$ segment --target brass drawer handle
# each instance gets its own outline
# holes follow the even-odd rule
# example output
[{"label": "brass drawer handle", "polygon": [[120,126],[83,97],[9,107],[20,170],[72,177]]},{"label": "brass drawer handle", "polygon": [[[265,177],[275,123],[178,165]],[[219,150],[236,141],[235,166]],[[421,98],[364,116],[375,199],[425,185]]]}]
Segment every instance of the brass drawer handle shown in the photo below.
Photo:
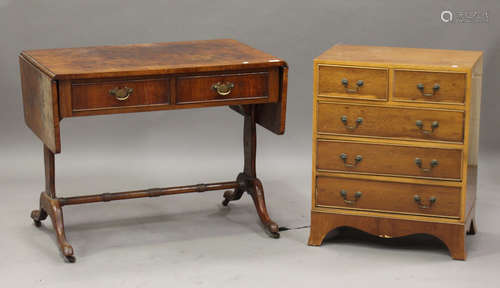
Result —
[{"label": "brass drawer handle", "polygon": [[348,120],[347,116],[343,115],[342,117],[341,115],[341,120],[347,130],[352,131],[354,131],[358,126],[362,124],[363,120],[362,116],[357,118],[354,126],[348,126]]},{"label": "brass drawer handle", "polygon": [[224,82],[219,82],[213,85],[212,84],[212,89],[216,90],[216,91],[219,95],[224,96],[229,95],[234,87],[234,85],[232,82],[228,82],[222,83]]},{"label": "brass drawer handle", "polygon": [[356,83],[356,88],[354,89],[348,87],[348,80],[344,78],[344,79],[341,80],[341,82],[344,87],[346,92],[349,93],[358,93],[360,88],[364,85],[364,81],[362,80],[358,80]]},{"label": "brass drawer handle", "polygon": [[362,192],[359,191],[355,192],[353,200],[348,200],[347,197],[347,191],[343,189],[340,192],[340,194],[343,199],[344,203],[351,205],[355,204],[361,197],[362,196]]},{"label": "brass drawer handle", "polygon": [[429,204],[427,205],[423,204],[422,201],[421,197],[418,195],[414,195],[414,200],[420,208],[424,209],[428,209],[432,208],[433,204],[436,203],[437,199],[435,196],[431,196],[429,199]]},{"label": "brass drawer handle", "polygon": [[440,85],[437,83],[436,82],[432,88],[432,93],[425,93],[424,90],[424,84],[418,82],[417,87],[419,89],[423,96],[427,97],[431,97],[435,95],[436,92],[440,89]]},{"label": "brass drawer handle", "polygon": [[429,135],[433,133],[435,129],[437,129],[439,126],[439,122],[437,121],[433,121],[431,124],[431,130],[426,130],[424,129],[424,125],[422,120],[417,120],[415,124],[420,130],[423,134]]},{"label": "brass drawer handle", "polygon": [[344,166],[349,168],[353,168],[357,166],[362,160],[362,156],[361,155],[357,155],[354,160],[355,160],[354,163],[347,163],[348,155],[345,153],[341,153],[339,156],[342,160],[344,162]]},{"label": "brass drawer handle", "polygon": [[420,168],[422,172],[431,172],[433,168],[439,165],[439,164],[438,160],[435,159],[431,160],[429,167],[430,168],[423,168],[422,165],[422,159],[418,158],[415,158],[415,164]]},{"label": "brass drawer handle", "polygon": [[127,100],[132,93],[133,93],[133,89],[125,86],[126,87],[116,87],[110,90],[109,89],[109,94],[113,95],[118,101],[123,101]]}]

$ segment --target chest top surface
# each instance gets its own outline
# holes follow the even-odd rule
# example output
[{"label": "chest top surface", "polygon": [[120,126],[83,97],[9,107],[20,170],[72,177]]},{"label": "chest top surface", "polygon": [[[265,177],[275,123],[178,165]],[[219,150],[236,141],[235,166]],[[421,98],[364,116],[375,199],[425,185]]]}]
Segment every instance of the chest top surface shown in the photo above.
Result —
[{"label": "chest top surface", "polygon": [[394,66],[423,67],[430,67],[434,66],[440,69],[453,70],[461,71],[471,69],[481,56],[482,51],[426,49],[418,48],[387,47],[369,46],[364,46],[336,44],[314,60],[317,62],[326,63],[348,63],[360,65],[376,66]]},{"label": "chest top surface", "polygon": [[156,75],[170,73],[186,73],[212,71],[265,68],[283,66],[287,66],[283,60],[232,39],[209,40],[125,45],[119,46],[106,46],[33,50],[23,51],[20,55],[51,77],[55,79],[72,79],[110,77]]}]

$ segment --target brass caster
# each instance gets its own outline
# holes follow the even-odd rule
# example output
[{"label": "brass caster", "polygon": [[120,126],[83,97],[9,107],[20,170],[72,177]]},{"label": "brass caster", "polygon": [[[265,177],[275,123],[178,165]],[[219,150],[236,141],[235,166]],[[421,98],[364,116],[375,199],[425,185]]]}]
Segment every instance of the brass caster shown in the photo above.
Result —
[{"label": "brass caster", "polygon": [[64,257],[66,262],[73,263],[77,260],[76,259],[73,255],[74,252],[72,246],[68,244],[65,244],[62,248],[62,253]]},{"label": "brass caster", "polygon": [[41,221],[46,219],[47,218],[47,214],[45,211],[41,210],[33,210],[31,213],[31,217],[33,220],[35,226],[37,227],[41,227]]},{"label": "brass caster", "polygon": [[66,262],[70,263],[74,263],[76,260],[77,259],[73,256],[64,256]]},{"label": "brass caster", "polygon": [[265,230],[270,237],[274,239],[276,239],[280,238],[279,227],[276,223],[272,222],[270,222],[267,226]]},{"label": "brass caster", "polygon": [[223,195],[224,199],[222,203],[223,206],[228,206],[229,202],[232,200],[233,200],[234,191],[228,190],[226,191],[225,191]]},{"label": "brass caster", "polygon": [[280,237],[280,233],[278,232],[270,232],[269,230],[268,234],[271,238],[275,239],[279,239]]}]

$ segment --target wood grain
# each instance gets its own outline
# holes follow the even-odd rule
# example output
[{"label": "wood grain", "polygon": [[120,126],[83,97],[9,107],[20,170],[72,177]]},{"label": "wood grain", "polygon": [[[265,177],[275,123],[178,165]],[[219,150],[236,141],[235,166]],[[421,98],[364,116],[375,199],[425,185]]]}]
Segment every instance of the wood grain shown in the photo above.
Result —
[{"label": "wood grain", "polygon": [[[310,245],[320,245],[323,238],[332,228],[350,226],[384,238],[398,237],[412,234],[425,233],[436,236],[446,243],[454,259],[465,259],[465,232],[472,235],[478,231],[475,216],[475,203],[477,187],[477,156],[482,67],[482,51],[468,51],[346,45],[334,45],[314,60],[312,217],[311,224]],[[355,67],[367,69],[384,69],[388,71],[388,81],[380,80],[379,85],[388,85],[388,101],[374,101],[370,98],[340,97],[338,93],[322,94],[319,85],[322,74],[321,67]],[[436,195],[437,201],[445,199],[446,206],[436,214],[427,214],[412,210],[408,199],[411,191],[418,191],[417,187],[424,187],[421,194]],[[339,189],[339,183],[354,190],[362,188],[371,192],[369,197],[364,194],[357,199],[370,200],[370,206],[361,200],[353,202],[353,191],[347,192],[347,204],[338,192],[330,192]],[[431,158],[446,157],[436,167],[428,171],[409,171],[418,168],[414,163],[414,157],[422,158],[422,168],[429,168]],[[332,179],[325,189],[316,186],[316,179]],[[343,152],[348,156],[345,165],[338,153]],[[357,154],[363,156],[357,165],[352,165]],[[438,120],[439,125],[433,131],[429,125]],[[359,125],[354,124],[358,116],[364,118]],[[423,129],[417,128],[416,120],[421,120]],[[418,82],[424,85],[423,93],[417,86]],[[340,119],[344,114],[347,120],[346,126]],[[439,84],[439,89],[431,89],[435,84]],[[368,163],[367,158],[378,160]]]},{"label": "wood grain", "polygon": [[[269,83],[269,71],[255,71],[257,72],[239,73],[232,74],[227,73],[216,75],[207,75],[183,76],[177,77],[176,86],[176,104],[188,104],[204,102],[221,102],[222,105],[224,101],[238,99],[266,99],[270,98],[269,84],[273,85],[278,86],[278,81]],[[231,83],[235,86],[228,95],[220,95],[211,87],[217,83]],[[277,93],[274,93],[274,99],[278,98]]]},{"label": "wood grain", "polygon": [[242,43],[232,39],[217,39],[211,40],[124,45],[116,46],[105,46],[55,49],[33,50],[25,51],[21,53],[41,70],[45,72],[55,79],[80,79],[169,74],[176,73],[191,73],[224,70],[240,70],[287,66],[283,60]]},{"label": "wood grain", "polygon": [[19,58],[21,78],[21,82],[23,101],[25,123],[41,140],[53,153],[59,153],[61,148],[60,140],[59,117],[57,89],[57,83],[48,76],[39,70],[21,56]]},{"label": "wood grain", "polygon": [[256,106],[256,122],[273,133],[281,135],[280,134],[285,134],[286,112],[287,97],[288,77],[288,67],[281,67],[279,73],[279,97],[278,102],[274,103],[270,103],[262,104]]},{"label": "wood grain", "polygon": [[[102,82],[93,82],[73,83],[71,87],[71,94],[72,112],[76,112],[80,111],[127,107],[150,106],[160,104],[169,104],[170,98],[169,78],[162,78],[155,79],[140,79],[136,80],[126,79],[119,79]],[[116,88],[131,88],[133,91],[127,100],[120,101],[109,91]]]},{"label": "wood grain", "polygon": [[[387,100],[388,82],[388,73],[386,69],[380,69],[351,67],[333,66],[319,65],[319,79],[318,94],[323,96],[360,99],[383,100]],[[357,81],[363,81],[363,85],[358,87]],[[347,85],[342,84],[343,79],[348,81]]]},{"label": "wood grain", "polygon": [[321,245],[328,232],[340,227],[349,226],[382,238],[394,238],[417,234],[426,234],[431,235],[439,239],[446,245],[453,259],[462,260],[466,260],[465,239],[465,225],[459,223],[455,224],[432,222],[417,221],[405,219],[392,219],[380,217],[372,217],[348,215],[329,213],[321,213],[313,211],[311,215],[311,229],[308,245],[315,246]]},{"label": "wood grain", "polygon": [[[403,213],[419,215],[423,214],[428,215],[460,218],[460,187],[447,187],[431,185],[424,185],[392,182],[372,181],[332,177],[318,176],[316,181],[317,185],[316,198],[316,205],[320,206],[381,211],[392,213]],[[422,208],[414,199],[415,195],[421,196],[421,204],[428,206],[430,197],[436,197],[436,202],[427,208]],[[354,194],[359,191],[363,194],[357,200]],[[347,194],[346,199],[339,193],[343,189]]]},{"label": "wood grain", "polygon": [[[461,111],[453,111],[430,109],[419,109],[379,106],[343,104],[320,101],[318,104],[318,134],[332,134],[378,137],[388,138],[411,139],[434,141],[463,142],[464,134],[464,113]],[[431,124],[436,121],[440,124],[437,128],[432,129]],[[356,126],[356,121],[360,116],[362,119],[362,123]],[[421,129],[416,125],[417,121],[421,121],[423,125]],[[347,125],[340,118],[344,116],[347,116]]]},{"label": "wood grain", "polygon": [[[252,197],[258,215],[268,234],[274,238],[279,238],[279,226],[271,220],[266,207],[263,185],[257,177],[255,161],[257,148],[256,127],[257,123],[277,134],[283,134],[285,129],[287,89],[287,65],[284,61],[234,40],[224,39],[218,40],[148,44],[25,51],[21,53],[20,62],[26,124],[44,141],[44,154],[46,189],[40,196],[40,208],[31,212],[31,217],[37,227],[50,215],[62,254],[68,262],[74,262],[73,248],[65,238],[62,206],[96,202],[168,195],[224,189],[235,189],[224,193],[224,205],[240,198],[245,191]],[[60,151],[59,122],[61,118],[107,114],[212,107],[212,106],[234,106],[244,117],[243,137],[244,149],[244,168],[235,181],[99,194],[63,198],[55,196],[55,153]],[[214,84],[231,82],[234,86],[229,94],[227,89],[214,90]]]},{"label": "wood grain", "polygon": [[[279,135],[284,134],[285,130],[286,114],[287,97],[288,75],[288,66],[284,66],[279,68],[279,73],[274,78],[274,73],[270,73],[271,79],[276,78],[279,78],[278,99],[276,103],[265,103],[256,105],[255,117],[258,124],[272,132]],[[241,105],[233,105],[229,107],[242,115],[246,115]],[[270,85],[271,88],[275,86]]]},{"label": "wood grain", "polygon": [[363,65],[379,67],[386,67],[414,69],[434,69],[450,71],[464,71],[473,67],[477,60],[482,55],[482,51],[452,50],[397,47],[365,46],[355,45],[338,44],[333,46],[315,59],[316,62],[343,65],[347,64],[352,65]]},{"label": "wood grain", "polygon": [[[336,171],[377,174],[380,175],[392,175],[448,179],[460,180],[461,176],[462,151],[455,149],[445,149],[414,147],[409,146],[389,145],[373,144],[349,142],[318,140],[317,145],[317,169],[332,171]],[[438,160],[439,164],[430,171],[425,172],[415,164],[416,157],[422,159],[422,168],[430,168],[430,162],[434,159]],[[346,163],[351,164],[355,164],[355,157],[358,155],[362,156],[362,161],[353,167],[346,167],[340,156],[343,152],[347,155]]]},{"label": "wood grain", "polygon": [[[394,101],[401,101],[434,102],[439,102],[463,104],[465,101],[465,83],[466,73],[452,73],[432,72],[395,70],[394,75]],[[418,84],[424,84],[424,89],[422,90],[417,87]],[[433,88],[434,84],[438,84],[440,88],[435,90]],[[424,94],[431,94],[434,96],[424,96]]]}]

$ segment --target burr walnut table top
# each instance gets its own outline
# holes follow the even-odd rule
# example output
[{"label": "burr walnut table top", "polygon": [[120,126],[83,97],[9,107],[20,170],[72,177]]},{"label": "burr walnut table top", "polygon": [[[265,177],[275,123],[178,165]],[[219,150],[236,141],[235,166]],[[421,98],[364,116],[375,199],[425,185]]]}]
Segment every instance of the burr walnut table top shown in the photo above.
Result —
[{"label": "burr walnut table top", "polygon": [[218,39],[214,40],[205,40],[178,42],[138,44],[115,46],[107,46],[34,50],[24,51],[20,54],[38,68],[43,71],[54,79],[72,79],[131,76],[154,75],[177,73],[186,73],[225,70],[234,70],[264,68],[286,66],[284,61],[271,55],[232,39]]}]

